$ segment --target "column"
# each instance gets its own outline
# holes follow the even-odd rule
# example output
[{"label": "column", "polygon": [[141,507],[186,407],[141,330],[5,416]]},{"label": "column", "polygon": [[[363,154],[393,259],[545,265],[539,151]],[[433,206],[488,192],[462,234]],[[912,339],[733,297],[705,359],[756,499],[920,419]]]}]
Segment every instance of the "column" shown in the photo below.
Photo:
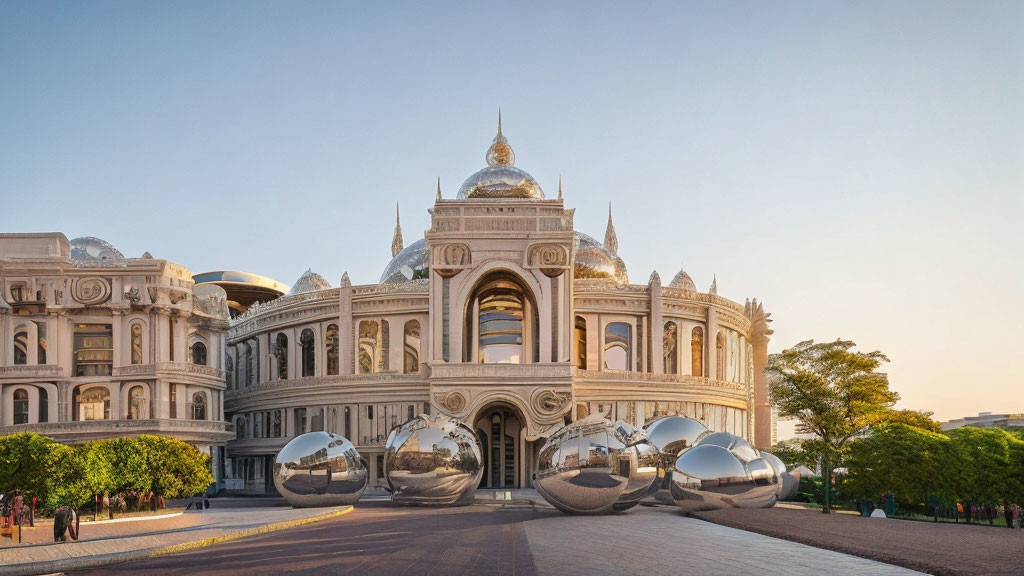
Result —
[{"label": "column", "polygon": [[353,374],[353,353],[355,344],[353,340],[352,301],[352,287],[346,272],[341,279],[339,302],[339,375]]},{"label": "column", "polygon": [[649,317],[649,346],[648,364],[651,373],[658,374],[664,373],[664,357],[665,353],[662,333],[664,329],[663,322],[662,306],[661,283],[659,275],[655,271],[651,276],[648,287],[650,308]]},{"label": "column", "polygon": [[705,366],[705,374],[710,378],[714,379],[717,375],[717,334],[718,330],[717,319],[717,312],[713,306],[709,306],[707,313],[707,318],[705,340],[705,355],[706,359]]},{"label": "column", "polygon": [[769,393],[767,377],[765,371],[768,356],[767,347],[769,340],[768,336],[763,334],[752,334],[751,343],[753,350],[753,372],[754,380],[753,384],[754,400],[754,446],[760,449],[767,449],[771,447],[771,406],[769,402]]}]

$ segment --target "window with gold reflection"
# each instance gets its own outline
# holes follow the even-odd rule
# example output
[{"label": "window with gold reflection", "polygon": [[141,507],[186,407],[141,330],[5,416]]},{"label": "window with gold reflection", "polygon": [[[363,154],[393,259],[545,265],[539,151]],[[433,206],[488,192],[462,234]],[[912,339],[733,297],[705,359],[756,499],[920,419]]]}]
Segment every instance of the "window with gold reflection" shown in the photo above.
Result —
[{"label": "window with gold reflection", "polygon": [[704,339],[702,327],[694,327],[691,333],[691,375],[696,376],[703,376],[703,358],[704,348],[703,341]]},{"label": "window with gold reflection", "polygon": [[628,323],[617,322],[606,325],[605,332],[604,359],[604,368],[608,370],[616,370],[627,371],[631,370],[631,327]]},{"label": "window with gold reflection", "polygon": [[678,374],[678,329],[676,323],[671,321],[665,323],[663,333],[664,374]]}]

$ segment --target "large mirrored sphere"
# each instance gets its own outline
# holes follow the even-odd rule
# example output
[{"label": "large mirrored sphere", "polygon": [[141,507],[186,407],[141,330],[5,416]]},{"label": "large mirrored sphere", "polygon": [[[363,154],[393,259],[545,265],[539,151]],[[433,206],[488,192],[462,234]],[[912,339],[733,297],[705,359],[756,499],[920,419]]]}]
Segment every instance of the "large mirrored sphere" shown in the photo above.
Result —
[{"label": "large mirrored sphere", "polygon": [[303,434],[292,439],[277,455],[274,466],[274,483],[277,490],[293,507],[315,507],[351,504],[357,501],[367,485],[368,471],[364,461],[350,441],[341,435],[321,431]]},{"label": "large mirrored sphere", "polygon": [[463,505],[472,503],[475,491],[483,473],[481,448],[474,432],[461,421],[440,415],[433,417],[422,415],[391,431],[385,446],[385,472],[394,503],[420,505]]},{"label": "large mirrored sphere", "polygon": [[647,440],[643,433],[622,422],[613,425],[598,414],[565,426],[552,435],[540,449],[534,485],[545,500],[563,512],[575,514],[598,514],[627,509],[639,503],[640,499],[656,490],[659,484],[660,454]]},{"label": "large mirrored sphere", "polygon": [[666,464],[671,465],[682,450],[693,446],[702,435],[708,432],[708,428],[697,420],[687,417],[674,415],[660,418],[647,424],[644,431],[649,441],[664,457]]},{"label": "large mirrored sphere", "polygon": [[682,510],[689,512],[734,507],[771,507],[777,500],[780,493],[780,477],[775,466],[740,437],[724,432],[701,435],[693,447],[683,450],[676,458],[669,482],[670,493],[673,500]]},{"label": "large mirrored sphere", "polygon": [[785,500],[794,496],[798,490],[800,477],[794,475],[789,472],[785,464],[777,457],[769,452],[761,450],[760,455],[773,466],[781,480],[780,485],[779,500]]}]

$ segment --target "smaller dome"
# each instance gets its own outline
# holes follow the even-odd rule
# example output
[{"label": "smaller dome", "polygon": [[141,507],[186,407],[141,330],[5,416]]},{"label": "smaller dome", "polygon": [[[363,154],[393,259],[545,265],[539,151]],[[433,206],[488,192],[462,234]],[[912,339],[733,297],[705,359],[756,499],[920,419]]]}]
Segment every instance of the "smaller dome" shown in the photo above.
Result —
[{"label": "smaller dome", "polygon": [[582,232],[575,232],[577,242],[574,257],[574,278],[579,279],[593,278],[611,280],[624,284],[628,284],[628,272],[623,260],[606,249],[602,244],[592,237]]},{"label": "smaller dome", "polygon": [[307,269],[292,286],[287,295],[293,295],[327,289],[331,288],[329,282],[322,276]]},{"label": "smaller dome", "polygon": [[487,166],[469,177],[461,187],[457,195],[457,199],[482,198],[522,198],[545,199],[543,191],[534,178],[526,172],[514,166],[515,154],[501,130],[501,121],[499,112],[498,132],[486,154]]},{"label": "smaller dome", "polygon": [[72,260],[83,262],[96,262],[108,260],[121,260],[125,258],[123,254],[107,241],[94,237],[79,237],[70,241],[70,256]]},{"label": "smaller dome", "polygon": [[680,288],[686,290],[695,292],[697,291],[695,283],[689,275],[685,271],[681,269],[674,277],[668,286],[675,288]]},{"label": "smaller dome", "polygon": [[386,267],[380,279],[380,283],[394,283],[429,278],[429,263],[426,239],[420,239],[401,250]]}]

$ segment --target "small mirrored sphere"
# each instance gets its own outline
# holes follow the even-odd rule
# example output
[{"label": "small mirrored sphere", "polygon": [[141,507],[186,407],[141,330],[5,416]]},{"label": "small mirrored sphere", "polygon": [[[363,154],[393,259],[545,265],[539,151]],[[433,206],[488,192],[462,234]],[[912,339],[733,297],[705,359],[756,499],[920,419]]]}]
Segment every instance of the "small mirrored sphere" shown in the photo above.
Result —
[{"label": "small mirrored sphere", "polygon": [[683,450],[675,460],[669,481],[669,488],[672,499],[682,510],[689,512],[734,507],[771,507],[779,497],[781,479],[774,465],[743,439],[725,432],[705,434],[698,439],[695,446]]},{"label": "small mirrored sphere", "polygon": [[385,472],[393,503],[419,505],[463,505],[472,503],[475,491],[483,472],[481,447],[475,434],[467,425],[456,419],[439,415],[434,417],[421,415],[391,431],[385,445]]},{"label": "small mirrored sphere", "polygon": [[314,507],[352,504],[359,499],[368,482],[368,471],[364,461],[350,441],[341,435],[321,431],[303,434],[292,439],[277,455],[274,466],[274,484],[279,493],[294,507]]},{"label": "small mirrored sphere", "polygon": [[658,488],[661,470],[660,453],[647,440],[644,434],[624,422],[612,424],[598,414],[567,425],[553,434],[540,449],[534,485],[544,499],[561,511],[574,514],[598,514],[629,509]]}]

